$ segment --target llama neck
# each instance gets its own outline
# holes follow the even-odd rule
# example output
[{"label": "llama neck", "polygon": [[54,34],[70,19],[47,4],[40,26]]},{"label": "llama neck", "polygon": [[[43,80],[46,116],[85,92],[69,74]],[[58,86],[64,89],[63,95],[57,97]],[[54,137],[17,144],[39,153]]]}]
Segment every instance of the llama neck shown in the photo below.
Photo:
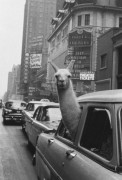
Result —
[{"label": "llama neck", "polygon": [[61,107],[63,104],[63,107],[67,105],[71,106],[75,107],[74,106],[78,107],[79,106],[77,100],[75,93],[73,89],[72,83],[70,80],[69,85],[67,88],[68,89],[58,89],[59,100]]},{"label": "llama neck", "polygon": [[77,99],[72,86],[72,82],[70,82],[69,87],[66,89],[58,89],[58,92],[60,107],[62,115],[62,119],[64,123],[70,132],[73,140],[74,138],[77,130],[79,119],[80,119],[81,111],[79,105],[77,101]]}]

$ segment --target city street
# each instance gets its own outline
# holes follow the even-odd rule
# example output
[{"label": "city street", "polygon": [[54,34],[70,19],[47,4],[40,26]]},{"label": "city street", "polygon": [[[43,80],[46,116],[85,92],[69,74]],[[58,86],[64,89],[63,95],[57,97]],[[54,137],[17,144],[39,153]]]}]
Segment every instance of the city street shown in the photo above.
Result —
[{"label": "city street", "polygon": [[2,111],[0,108],[0,180],[37,180],[35,169],[32,164],[32,153],[29,149],[27,145],[27,141],[26,137],[22,131],[20,125],[3,125],[2,118]]}]

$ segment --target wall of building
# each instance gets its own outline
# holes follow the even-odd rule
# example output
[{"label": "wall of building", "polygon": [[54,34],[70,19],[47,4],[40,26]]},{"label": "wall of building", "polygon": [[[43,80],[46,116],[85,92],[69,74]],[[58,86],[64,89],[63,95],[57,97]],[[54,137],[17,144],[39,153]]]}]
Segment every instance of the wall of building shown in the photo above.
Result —
[{"label": "wall of building", "polygon": [[97,0],[97,4],[99,5],[108,6],[116,6],[116,0]]},{"label": "wall of building", "polygon": [[[110,30],[104,34],[102,35],[98,38],[98,42],[97,45],[98,43],[97,56],[97,63],[96,80],[96,90],[102,90],[109,89],[113,88],[111,86],[112,76],[113,60],[113,43],[112,39],[113,35],[113,29]],[[104,56],[102,55],[106,55],[106,67],[104,68],[101,67],[101,56]]]}]

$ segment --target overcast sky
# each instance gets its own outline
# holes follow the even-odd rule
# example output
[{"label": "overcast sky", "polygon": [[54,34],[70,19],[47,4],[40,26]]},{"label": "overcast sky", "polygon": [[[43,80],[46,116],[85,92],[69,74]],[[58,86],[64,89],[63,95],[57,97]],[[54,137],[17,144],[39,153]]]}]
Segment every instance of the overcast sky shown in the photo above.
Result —
[{"label": "overcast sky", "polygon": [[23,26],[24,10],[25,0],[0,0],[0,97],[6,92],[7,88],[8,72],[11,71],[14,64],[16,65],[21,63],[21,58],[22,40]]}]

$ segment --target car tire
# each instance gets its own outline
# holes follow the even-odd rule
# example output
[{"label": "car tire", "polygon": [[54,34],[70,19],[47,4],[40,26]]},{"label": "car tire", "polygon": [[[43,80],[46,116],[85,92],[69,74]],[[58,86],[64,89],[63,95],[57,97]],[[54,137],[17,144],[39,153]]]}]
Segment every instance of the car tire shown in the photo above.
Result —
[{"label": "car tire", "polygon": [[40,180],[39,176],[38,175],[37,180]]},{"label": "car tire", "polygon": [[32,146],[30,141],[28,136],[27,139],[27,144],[30,149],[31,147]]},{"label": "car tire", "polygon": [[26,125],[22,124],[22,131],[25,132],[25,126]]},{"label": "car tire", "polygon": [[3,124],[6,125],[7,123],[5,118],[3,116]]}]

